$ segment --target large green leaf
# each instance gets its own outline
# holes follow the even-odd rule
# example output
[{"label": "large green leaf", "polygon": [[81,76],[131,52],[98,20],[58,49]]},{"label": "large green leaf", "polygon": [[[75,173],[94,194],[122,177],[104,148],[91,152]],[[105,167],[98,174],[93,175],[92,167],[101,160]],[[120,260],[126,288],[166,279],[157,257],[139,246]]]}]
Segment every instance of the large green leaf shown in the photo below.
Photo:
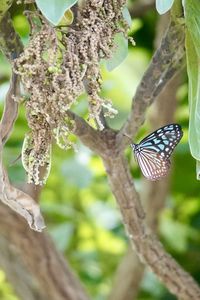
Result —
[{"label": "large green leaf", "polygon": [[[106,60],[106,67],[108,71],[112,71],[113,70],[117,67],[124,61],[128,54],[128,41],[124,36],[122,33],[117,33],[114,38],[114,44],[116,48],[113,53],[113,55],[110,59]],[[124,18],[127,22],[130,27],[132,23],[132,21],[128,8],[125,6],[123,9],[122,13]]]},{"label": "large green leaf", "polygon": [[127,56],[128,54],[128,41],[124,36],[122,33],[117,33],[115,36],[114,41],[114,45],[115,43],[116,48],[111,59],[106,60],[106,66],[108,71],[111,71],[121,64]]},{"label": "large green leaf", "polygon": [[[190,109],[189,132],[189,140],[190,150],[192,155],[196,160],[200,162],[200,62],[200,14],[200,4],[199,0],[186,0],[184,4],[186,25],[186,50],[187,64],[187,68],[189,83],[189,103]],[[199,167],[200,163],[198,162],[197,165],[197,179],[200,179],[200,169]]]},{"label": "large green leaf", "polygon": [[156,0],[156,8],[159,14],[163,14],[165,13],[172,7],[174,0]]},{"label": "large green leaf", "polygon": [[125,6],[123,9],[122,13],[124,18],[127,22],[130,27],[132,23],[132,19],[131,16],[127,7]]},{"label": "large green leaf", "polygon": [[78,0],[36,0],[36,3],[38,7],[41,11],[44,16],[52,23],[55,25],[58,25],[64,15],[66,11],[67,10],[75,4]]}]

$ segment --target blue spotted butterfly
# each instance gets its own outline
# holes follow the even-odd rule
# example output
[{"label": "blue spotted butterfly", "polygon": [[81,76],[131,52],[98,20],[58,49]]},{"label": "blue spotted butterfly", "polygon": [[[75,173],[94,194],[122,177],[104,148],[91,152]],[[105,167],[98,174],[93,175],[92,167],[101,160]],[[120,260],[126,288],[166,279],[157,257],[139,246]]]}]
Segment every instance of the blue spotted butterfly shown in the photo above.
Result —
[{"label": "blue spotted butterfly", "polygon": [[170,167],[170,157],[175,147],[181,139],[183,135],[183,133],[180,125],[176,124],[170,124],[160,128],[152,133],[146,137],[138,144],[132,143],[131,146],[133,150],[136,160],[138,163],[144,176],[148,179],[153,181],[158,180],[167,175],[168,171]]}]

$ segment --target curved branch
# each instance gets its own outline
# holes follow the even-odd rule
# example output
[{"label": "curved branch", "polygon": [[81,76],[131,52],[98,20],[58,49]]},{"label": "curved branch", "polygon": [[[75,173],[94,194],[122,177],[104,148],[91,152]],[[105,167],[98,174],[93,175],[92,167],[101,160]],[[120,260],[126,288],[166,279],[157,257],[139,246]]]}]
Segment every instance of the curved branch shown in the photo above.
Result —
[{"label": "curved branch", "polygon": [[131,112],[126,122],[120,131],[117,138],[119,147],[121,151],[129,144],[129,140],[123,135],[134,136],[139,128],[143,123],[145,118],[145,114],[147,107],[149,107],[165,86],[175,74],[180,69],[184,55],[184,29],[182,24],[176,23],[172,20],[169,25],[169,27],[165,36],[162,41],[160,46],[154,55],[149,66],[144,75],[136,91],[136,93],[133,99]]},{"label": "curved branch", "polygon": [[107,159],[104,159],[104,163],[109,179],[112,191],[118,203],[123,218],[123,222],[125,225],[129,239],[133,242],[133,246],[141,260],[149,266],[152,270],[173,294],[177,295],[178,298],[186,300],[193,300],[200,299],[200,288],[189,274],[183,270],[180,266],[170,255],[166,253],[162,245],[153,233],[148,230],[145,224],[145,214],[141,206],[138,194],[135,189],[130,172],[129,172],[127,163],[123,156],[116,156],[111,158],[116,154],[112,151]]},{"label": "curved branch", "polygon": [[[108,300],[131,300],[136,299],[138,294],[140,285],[145,271],[145,266],[140,262],[136,253],[129,247],[127,252],[121,262],[115,275],[114,283]],[[146,220],[147,224],[153,232],[157,232],[158,226],[158,218],[161,210],[163,209],[169,189],[169,176],[162,180],[155,182],[144,180],[142,184],[141,199],[144,209],[147,213]],[[150,120],[152,131],[164,124],[170,123],[174,121],[173,117],[176,106],[176,93],[180,83],[179,76],[173,77],[173,79],[162,92],[154,104],[153,114],[150,114]],[[127,278],[122,287],[119,282],[122,282],[123,278]],[[164,17],[161,22],[161,27],[165,21]]]},{"label": "curved branch", "polygon": [[74,126],[73,133],[78,136],[84,145],[90,148],[90,149],[98,154],[103,154],[101,153],[105,152],[104,144],[102,144],[102,138],[104,134],[105,130],[101,132],[91,127],[84,119],[77,115],[73,112],[72,111],[68,111],[67,114],[70,118],[70,119],[74,121]]}]

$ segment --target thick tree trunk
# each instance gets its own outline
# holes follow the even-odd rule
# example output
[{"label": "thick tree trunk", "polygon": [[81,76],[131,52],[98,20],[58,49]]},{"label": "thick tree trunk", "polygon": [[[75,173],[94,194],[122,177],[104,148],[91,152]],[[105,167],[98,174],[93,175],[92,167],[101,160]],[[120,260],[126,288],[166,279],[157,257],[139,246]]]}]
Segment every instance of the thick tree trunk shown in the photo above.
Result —
[{"label": "thick tree trunk", "polygon": [[89,299],[76,277],[72,272],[61,254],[56,249],[54,244],[51,240],[47,233],[39,233],[35,232],[28,227],[26,222],[18,215],[3,204],[0,203],[0,247],[1,251],[0,258],[0,266],[5,272],[8,279],[14,288],[17,294],[21,300],[87,300]]}]

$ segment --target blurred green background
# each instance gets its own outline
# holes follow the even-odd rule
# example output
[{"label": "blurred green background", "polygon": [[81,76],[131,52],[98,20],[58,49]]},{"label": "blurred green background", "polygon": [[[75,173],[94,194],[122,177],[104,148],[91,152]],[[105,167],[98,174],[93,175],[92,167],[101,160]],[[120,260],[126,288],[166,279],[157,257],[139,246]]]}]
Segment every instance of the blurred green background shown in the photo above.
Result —
[{"label": "blurred green background", "polygon": [[[54,145],[51,173],[46,185],[43,189],[41,195],[41,208],[49,231],[59,250],[65,255],[87,289],[93,300],[105,300],[112,286],[112,282],[117,266],[126,252],[128,243],[117,205],[108,185],[106,174],[101,159],[77,141],[77,153],[72,150],[65,152]],[[195,163],[190,154],[187,141],[188,119],[187,87],[186,76],[183,76],[182,84],[177,92],[178,98],[178,107],[175,120],[183,126],[184,136],[173,157],[173,166],[171,182],[171,191],[167,198],[166,205],[159,218],[159,232],[160,238],[166,248],[178,262],[200,282],[200,209],[199,188],[200,184],[195,177]],[[136,41],[136,48],[130,45],[128,57],[120,66],[109,73],[102,64],[102,72],[104,81],[102,95],[113,100],[113,105],[119,112],[115,119],[109,121],[113,128],[119,129],[128,115],[131,105],[131,99],[144,71],[152,55],[158,17],[155,8],[146,13],[142,18],[134,19],[131,29],[131,33]],[[13,165],[9,165],[20,155],[24,134],[29,130],[26,123],[24,107],[21,106],[19,116],[11,137],[7,143],[4,153],[4,160],[9,172],[10,179],[16,185],[22,185],[26,180],[26,175],[19,160]],[[176,299],[165,288],[150,271],[147,271],[143,280],[138,300],[167,300]],[[25,45],[28,41],[29,27],[20,7],[11,9],[15,26]],[[0,54],[0,89],[1,113],[3,108],[3,103],[9,83],[10,67],[5,58]],[[0,271],[0,299],[13,300],[17,299],[12,289],[6,280],[3,271]],[[139,187],[141,182],[140,172],[132,157],[131,149],[127,149],[127,157],[130,161],[132,173],[136,180]],[[87,99],[82,96],[79,104],[74,110],[82,116],[87,115]],[[145,123],[141,131],[141,135],[149,133],[149,125]],[[130,0],[131,5],[135,2]]]}]

